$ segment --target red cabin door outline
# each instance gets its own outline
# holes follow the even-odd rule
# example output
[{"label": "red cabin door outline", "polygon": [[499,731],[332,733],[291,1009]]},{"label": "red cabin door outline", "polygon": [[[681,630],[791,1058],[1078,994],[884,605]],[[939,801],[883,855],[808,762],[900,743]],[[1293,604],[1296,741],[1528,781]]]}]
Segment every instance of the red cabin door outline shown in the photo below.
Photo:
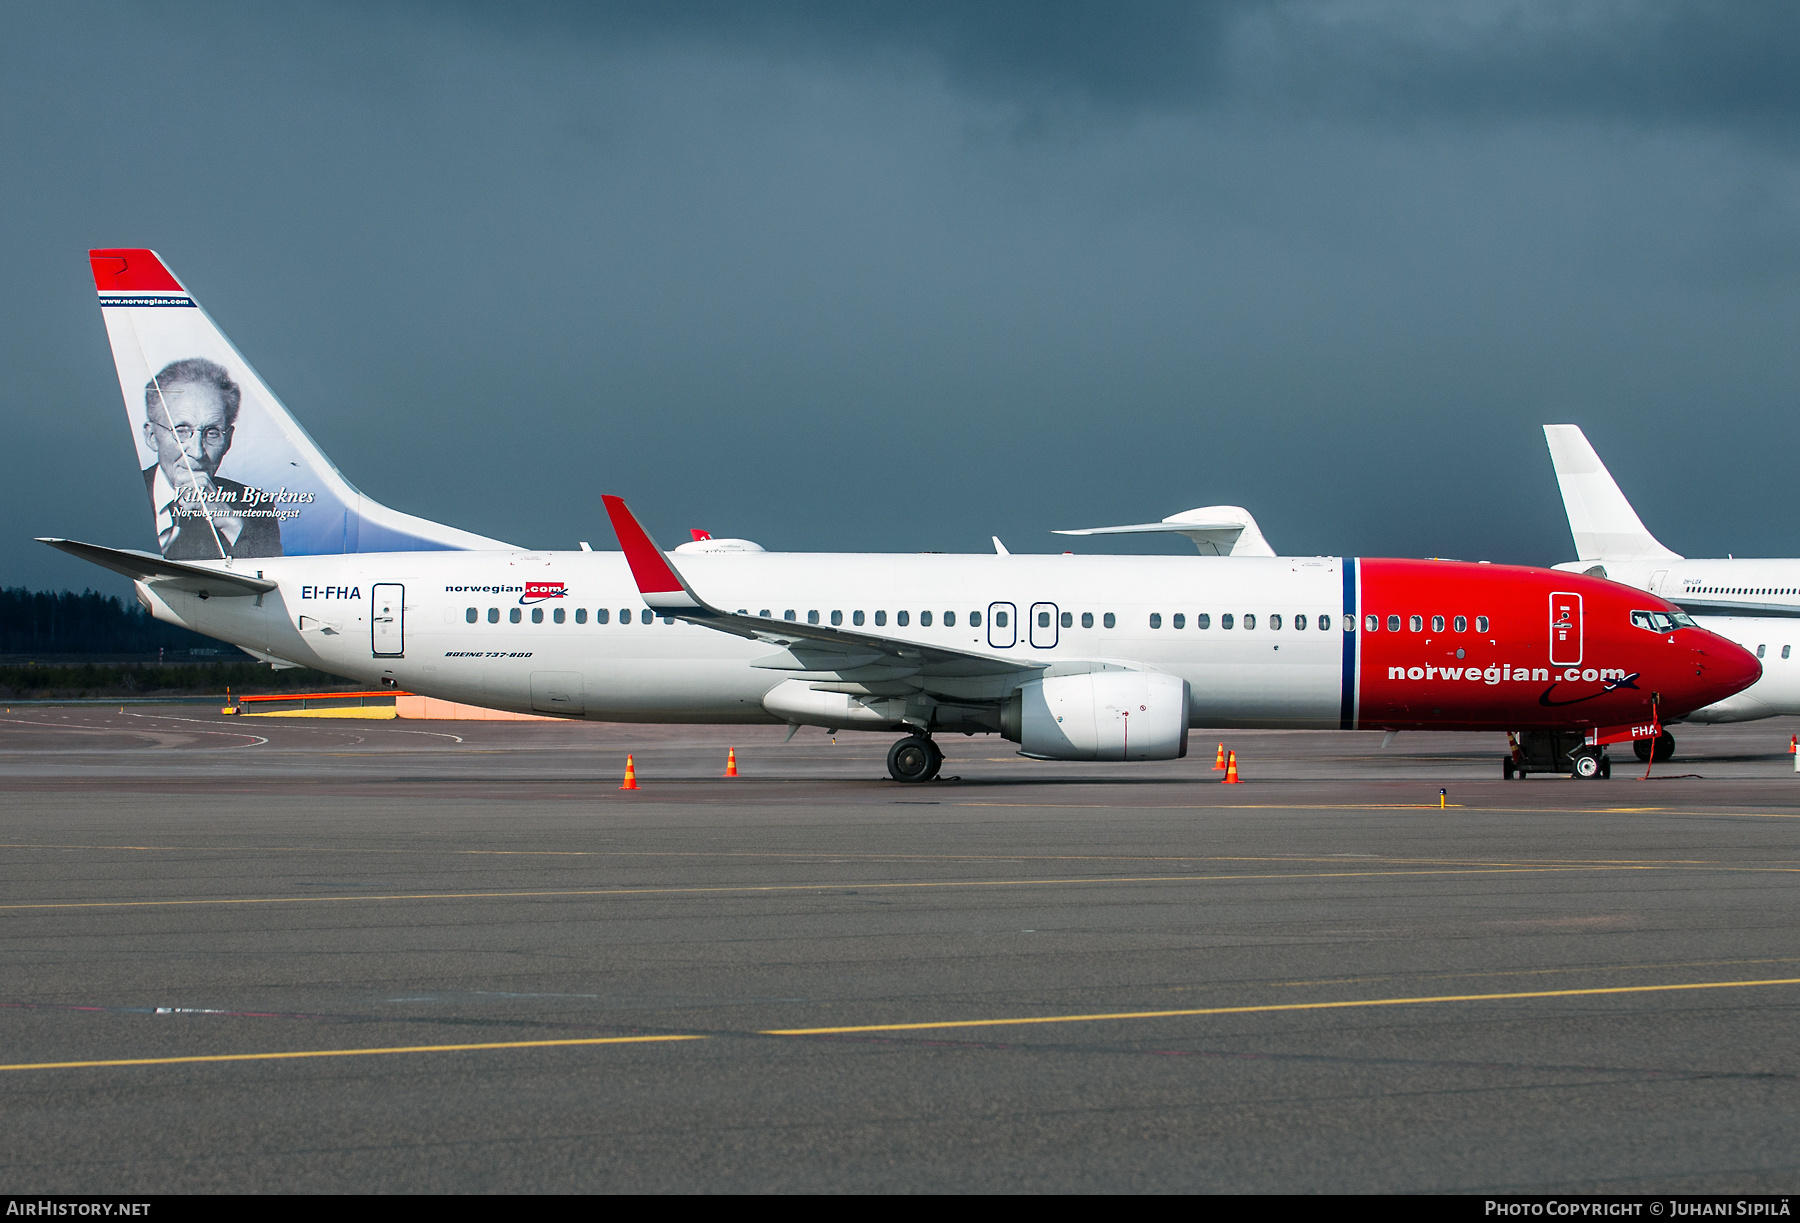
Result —
[{"label": "red cabin door outline", "polygon": [[1552,666],[1579,666],[1582,660],[1583,646],[1582,600],[1581,594],[1570,592],[1553,592],[1550,596],[1550,636],[1549,655]]}]

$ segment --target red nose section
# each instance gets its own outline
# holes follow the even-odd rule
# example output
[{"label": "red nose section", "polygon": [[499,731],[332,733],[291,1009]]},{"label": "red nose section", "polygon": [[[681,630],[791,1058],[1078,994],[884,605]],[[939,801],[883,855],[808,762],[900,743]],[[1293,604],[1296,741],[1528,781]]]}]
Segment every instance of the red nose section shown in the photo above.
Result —
[{"label": "red nose section", "polygon": [[1695,643],[1695,686],[1700,699],[1696,708],[1722,700],[1744,690],[1758,681],[1762,674],[1762,663],[1749,651],[1711,632],[1694,630],[1700,640]]}]

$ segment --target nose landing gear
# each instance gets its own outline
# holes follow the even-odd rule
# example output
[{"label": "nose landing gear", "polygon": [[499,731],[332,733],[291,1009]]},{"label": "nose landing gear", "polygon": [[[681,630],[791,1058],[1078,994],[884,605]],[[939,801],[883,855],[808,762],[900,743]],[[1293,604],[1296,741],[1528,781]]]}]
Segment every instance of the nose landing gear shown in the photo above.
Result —
[{"label": "nose landing gear", "polygon": [[1532,773],[1558,773],[1584,779],[1610,778],[1612,761],[1603,748],[1586,746],[1583,735],[1575,732],[1529,731],[1509,735],[1510,752],[1502,761],[1502,774],[1504,779],[1523,778]]},{"label": "nose landing gear", "polygon": [[943,763],[943,753],[931,739],[923,735],[913,735],[896,742],[889,750],[887,762],[890,775],[896,782],[915,783],[930,781],[938,775]]}]

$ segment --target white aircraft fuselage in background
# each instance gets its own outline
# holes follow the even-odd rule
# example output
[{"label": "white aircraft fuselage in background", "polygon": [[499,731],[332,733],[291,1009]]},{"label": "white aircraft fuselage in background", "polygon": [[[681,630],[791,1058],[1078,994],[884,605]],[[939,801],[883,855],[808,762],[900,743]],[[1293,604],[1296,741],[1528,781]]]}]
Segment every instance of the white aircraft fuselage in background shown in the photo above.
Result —
[{"label": "white aircraft fuselage in background", "polygon": [[1555,565],[1555,569],[1602,577],[1644,590],[1674,602],[1703,626],[1754,653],[1763,663],[1762,677],[1749,689],[1687,715],[1687,722],[1733,722],[1800,713],[1800,558],[1685,558],[1665,547],[1649,533],[1578,426],[1545,425],[1546,436],[1580,560]]}]

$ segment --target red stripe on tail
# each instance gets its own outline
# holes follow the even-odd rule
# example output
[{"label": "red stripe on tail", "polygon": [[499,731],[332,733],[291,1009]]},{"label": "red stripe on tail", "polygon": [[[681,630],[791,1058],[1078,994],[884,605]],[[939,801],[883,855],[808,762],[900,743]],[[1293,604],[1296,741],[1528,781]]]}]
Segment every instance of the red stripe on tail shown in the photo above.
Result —
[{"label": "red stripe on tail", "polygon": [[164,266],[155,252],[145,249],[96,249],[88,252],[97,290],[103,292],[183,292],[182,286]]}]

